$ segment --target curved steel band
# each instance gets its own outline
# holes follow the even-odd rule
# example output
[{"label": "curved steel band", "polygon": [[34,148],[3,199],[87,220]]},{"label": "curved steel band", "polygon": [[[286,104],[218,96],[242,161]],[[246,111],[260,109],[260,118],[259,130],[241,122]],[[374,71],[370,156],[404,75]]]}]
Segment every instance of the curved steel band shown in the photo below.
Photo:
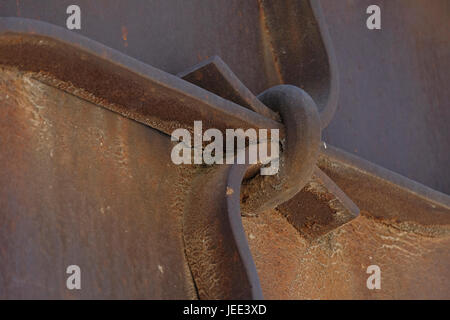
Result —
[{"label": "curved steel band", "polygon": [[321,139],[321,121],[316,105],[310,96],[300,88],[289,85],[278,85],[263,92],[257,97],[267,106],[279,113],[286,129],[286,136],[281,143],[281,151],[279,161],[279,173],[271,176],[263,176],[259,174],[250,179],[243,181],[241,201],[241,210],[244,215],[255,215],[265,210],[274,208],[280,204],[290,199],[302,189],[311,177],[319,152],[319,146]]}]

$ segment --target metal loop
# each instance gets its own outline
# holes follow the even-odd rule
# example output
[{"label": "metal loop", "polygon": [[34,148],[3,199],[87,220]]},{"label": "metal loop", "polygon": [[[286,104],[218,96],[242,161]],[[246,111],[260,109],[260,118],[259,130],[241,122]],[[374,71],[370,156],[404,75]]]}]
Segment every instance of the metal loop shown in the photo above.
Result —
[{"label": "metal loop", "polygon": [[256,215],[266,210],[271,209],[290,199],[302,189],[309,180],[313,172],[316,161],[318,157],[321,138],[321,120],[315,102],[306,92],[296,86],[288,85],[278,85],[263,92],[258,97],[266,106],[279,113],[286,128],[286,138],[281,141],[278,174],[270,176],[263,176],[259,174],[243,182],[241,196],[241,215]]}]

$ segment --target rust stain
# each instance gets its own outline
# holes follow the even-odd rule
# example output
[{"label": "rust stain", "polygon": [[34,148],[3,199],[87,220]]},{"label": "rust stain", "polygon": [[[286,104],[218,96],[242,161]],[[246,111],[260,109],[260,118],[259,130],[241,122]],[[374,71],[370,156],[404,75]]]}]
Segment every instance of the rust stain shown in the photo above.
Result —
[{"label": "rust stain", "polygon": [[[263,44],[265,65],[267,69],[266,72],[269,79],[273,82],[284,83],[280,65],[278,57],[277,57],[273,43],[271,39],[270,30],[267,21],[264,9],[264,5],[262,0],[258,0],[259,13],[260,21],[261,32]],[[277,80],[273,79],[276,78]]]},{"label": "rust stain", "polygon": [[[446,261],[449,257],[447,248],[450,242],[450,236],[431,237],[401,230],[395,226],[388,226],[365,213],[340,229],[335,230],[311,243],[305,239],[280,215],[273,211],[269,211],[256,218],[243,217],[243,222],[259,274],[264,295],[268,299],[399,299],[449,297],[449,288],[439,284],[446,281],[449,271],[445,266],[438,264],[435,260]],[[382,271],[382,290],[368,290],[366,286],[367,275],[366,268],[372,264],[379,265]]]},{"label": "rust stain", "polygon": [[124,41],[124,46],[127,47],[128,47],[128,43],[127,41],[128,35],[128,31],[126,27],[124,26],[123,25],[121,29],[122,33],[122,38]]}]

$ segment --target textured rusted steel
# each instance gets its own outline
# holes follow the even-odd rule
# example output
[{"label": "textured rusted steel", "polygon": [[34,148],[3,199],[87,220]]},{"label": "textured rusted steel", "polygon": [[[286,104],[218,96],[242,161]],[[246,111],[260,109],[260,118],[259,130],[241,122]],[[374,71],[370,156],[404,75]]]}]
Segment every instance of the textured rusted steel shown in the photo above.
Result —
[{"label": "textured rusted steel", "polygon": [[354,202],[322,171],[316,167],[312,176],[305,187],[290,199],[277,207],[277,211],[281,213],[300,233],[304,237],[309,240],[317,238],[345,224],[354,219],[359,215],[360,211]]},{"label": "textured rusted steel", "polygon": [[[189,298],[230,299],[262,299],[258,277],[247,245],[239,214],[239,189],[245,170],[220,165],[215,168],[178,167],[170,161],[171,138],[153,129],[46,85],[16,71],[3,69],[0,88],[5,115],[2,119],[1,173],[2,241],[0,272],[2,276],[0,293],[3,298],[140,298],[167,299]],[[75,262],[82,267],[85,286],[82,291],[67,292],[64,280],[64,267]]]},{"label": "textured rusted steel", "polygon": [[[264,296],[268,299],[447,299],[450,295],[449,287],[450,271],[449,265],[450,225],[450,197],[328,145],[320,154],[318,166],[346,192],[361,210],[360,216],[338,229],[334,230],[319,238],[308,236],[312,230],[300,222],[303,228],[299,228],[295,221],[291,224],[279,212],[288,209],[292,209],[301,193],[281,207],[255,217],[243,217],[243,222],[260,279]],[[378,265],[382,271],[381,290],[367,290],[366,283],[367,278],[366,269],[369,265]],[[301,205],[295,211],[318,209]]]},{"label": "textured rusted steel", "polygon": [[[190,187],[185,186],[184,189],[188,190],[192,189],[196,191],[192,197],[197,197],[202,194],[201,190],[207,186],[202,197],[203,201],[193,198],[185,199],[186,208],[182,218],[184,248],[192,272],[195,276],[194,280],[185,277],[178,271],[173,271],[180,277],[179,281],[191,282],[195,280],[197,291],[200,297],[205,298],[220,298],[224,299],[239,298],[262,298],[259,284],[252,260],[248,258],[249,250],[245,251],[246,245],[245,239],[238,239],[234,237],[237,232],[236,222],[229,226],[234,219],[240,219],[235,214],[232,216],[227,215],[230,210],[225,204],[226,198],[226,188],[221,192],[223,188],[220,183],[226,178],[227,166],[219,169],[218,177],[213,174],[208,175],[200,172],[192,176],[193,181]],[[5,46],[0,51],[0,60],[2,65],[9,67],[13,66],[21,71],[27,73],[27,81],[37,81],[35,80],[30,80],[35,78],[70,92],[76,94],[85,99],[96,101],[103,101],[100,105],[104,107],[111,106],[111,102],[118,96],[112,96],[105,91],[100,90],[96,93],[103,98],[98,100],[98,96],[94,96],[90,93],[86,94],[90,89],[95,88],[94,83],[86,83],[80,88],[75,88],[74,84],[77,80],[67,80],[73,77],[79,77],[75,73],[76,67],[71,74],[59,73],[61,68],[67,64],[73,66],[82,68],[82,61],[86,61],[86,55],[88,55],[85,43],[84,49],[66,49],[63,55],[59,51],[62,47],[58,46],[57,42],[46,33],[46,38],[42,36],[43,30],[46,26],[41,23],[35,23],[28,21],[22,21],[11,19],[6,19],[2,21],[7,25],[6,30],[3,30],[1,43]],[[147,114],[135,110],[133,106],[135,100],[127,101],[126,105],[114,110],[114,107],[106,107],[135,120],[140,120],[146,124],[153,123],[153,126],[161,131],[170,132],[168,127],[155,125],[154,121],[148,121],[149,118],[154,119],[155,115],[159,122],[161,113],[165,113],[164,107],[170,106],[173,102],[177,94],[181,94],[188,102],[191,97],[190,88],[197,91],[201,89],[190,84],[175,77],[161,73],[165,77],[181,85],[186,86],[181,92],[166,82],[170,95],[160,88],[156,89],[148,88],[149,92],[155,92],[150,95],[154,100],[156,98],[159,104],[159,108],[153,108],[149,101],[144,101],[143,105],[146,107]],[[110,78],[112,74],[121,76],[127,72],[122,73],[120,62],[131,64],[136,62],[131,60],[129,61],[123,55],[118,54],[117,60],[110,58],[98,64],[101,66],[108,65],[104,68],[97,68],[97,64],[91,66],[96,67],[95,71],[86,67],[85,74],[96,75],[98,79],[103,77]],[[176,291],[171,289],[171,285],[165,285],[155,282],[157,287],[163,286],[169,290],[163,296],[156,293],[145,296],[151,298],[165,298],[189,297],[187,292],[184,296]],[[203,91],[205,101],[213,100],[217,105],[219,112],[226,111],[228,107],[223,105],[231,103],[206,91]],[[19,286],[16,291],[12,289],[4,294],[13,296],[16,294],[25,294],[25,297],[33,297],[36,292],[31,291],[24,293],[28,287],[34,284],[23,284],[23,286]],[[131,285],[130,290],[125,290],[121,293],[115,292],[110,297],[142,297],[140,291],[136,292],[132,290],[139,290]],[[197,116],[196,120],[203,120],[207,123],[213,124],[216,129],[221,127],[220,122],[226,119],[223,114],[214,121],[211,117],[211,112],[210,112],[203,118]],[[248,113],[250,121],[247,125],[245,122],[235,127],[259,127],[249,124],[255,120],[268,121],[255,113]],[[18,34],[17,29],[21,28],[23,23],[28,28],[34,30],[31,36],[32,39],[27,39],[26,35]],[[152,169],[163,174],[160,179],[165,179],[169,185],[178,184],[176,180],[169,178],[165,173],[156,166]],[[162,82],[161,78],[157,78],[160,71],[156,70],[156,74],[152,74],[141,78],[149,82]],[[89,297],[95,297],[108,296],[109,293],[102,291],[101,285],[97,291],[91,291]],[[175,116],[173,120],[172,128],[176,128],[182,126],[183,122],[188,127],[193,125],[184,120],[178,121]],[[235,105],[236,110],[233,110],[233,104],[228,116],[234,117],[245,109],[239,106]],[[111,89],[115,89],[112,83],[121,84],[125,84],[131,79],[126,76],[118,78],[121,81],[110,83]],[[153,205],[153,201],[147,198],[146,202],[150,207],[147,209],[162,213],[158,207]],[[111,277],[122,275],[125,271],[118,271],[110,267],[108,269]],[[180,261],[184,261],[179,257],[168,254],[157,249],[155,251],[166,255],[169,262],[171,258]],[[147,157],[149,161],[154,158],[160,159],[162,150],[154,149],[153,157]],[[13,278],[16,276],[6,265],[4,272]],[[80,253],[95,257],[98,253],[94,250]],[[169,199],[163,203],[181,205],[175,200]],[[151,227],[164,233],[166,232],[156,224]],[[45,70],[46,76],[38,75],[37,69]],[[200,249],[197,248],[196,240],[200,235],[201,245]],[[164,265],[157,265],[159,272],[164,273]],[[80,227],[82,232],[88,232],[88,227],[83,225]],[[61,59],[60,64],[54,62],[55,54]],[[8,214],[5,218],[15,214],[15,210],[8,210]],[[217,198],[211,197],[205,193],[212,192],[217,195]],[[275,127],[282,128],[281,124],[271,121]],[[167,156],[170,152],[170,147],[166,147],[164,151]],[[208,264],[213,267],[213,274],[209,273]],[[50,96],[49,100],[59,101],[59,98]],[[66,200],[60,198],[54,205],[58,205],[59,201],[66,202]],[[212,252],[203,246],[213,246]],[[65,84],[71,83],[71,88],[60,83],[64,81]],[[39,53],[36,57],[30,54],[33,51]],[[56,252],[52,252],[52,256],[57,257],[60,255]],[[176,198],[180,191],[174,190],[174,195]],[[201,106],[196,105],[196,112],[200,111]],[[234,121],[229,118],[225,121],[229,124]],[[130,205],[128,210],[135,211],[136,209]],[[88,209],[85,214],[89,215],[93,213]],[[14,149],[12,145],[5,145],[5,147]],[[213,232],[209,239],[207,236],[208,232]],[[206,276],[207,282],[202,282],[202,278]],[[170,137],[166,136],[167,143],[170,143]],[[232,197],[237,197],[239,202],[239,192]],[[269,126],[260,124],[260,127],[268,128]],[[180,118],[186,117],[184,113],[181,113]],[[115,247],[116,250],[121,251],[121,247]],[[100,278],[94,280],[103,283]],[[176,174],[181,169],[173,170]],[[38,129],[46,131],[46,127]],[[155,180],[156,184],[160,184],[159,180]],[[99,181],[97,187],[102,188]],[[120,253],[116,255],[119,257],[124,255]],[[38,28],[40,36],[36,35]],[[69,58],[69,60],[64,60],[64,56]],[[198,212],[203,212],[203,215],[198,215]],[[160,223],[170,223],[168,220]],[[242,251],[247,254],[242,257]],[[86,263],[88,268],[92,266],[88,263]],[[198,265],[203,267],[198,271]],[[187,169],[184,174],[189,175]],[[143,287],[149,283],[142,283]],[[34,46],[36,46],[35,50],[30,49]],[[16,108],[22,107],[19,103]],[[209,108],[204,111],[213,111]],[[97,93],[102,91],[105,95]],[[150,261],[149,263],[156,263],[156,261]],[[79,41],[87,41],[89,40],[83,39]],[[100,50],[108,50],[106,47]],[[13,71],[7,71],[5,68],[5,72],[15,72]],[[35,92],[29,92],[31,96]],[[55,103],[51,106],[55,109]],[[163,159],[163,163],[169,161]],[[82,176],[89,174],[84,172]],[[135,174],[141,177],[141,174],[137,173]],[[120,191],[112,191],[114,194]],[[154,232],[151,228],[148,232]],[[50,288],[56,284],[50,284]],[[16,31],[10,32],[11,28]],[[54,297],[59,296],[56,292]],[[42,47],[46,48],[41,52]],[[18,179],[16,176],[11,179]],[[242,178],[237,183],[241,183]],[[184,188],[180,184],[179,188]],[[46,209],[51,210],[51,206]],[[48,222],[43,223],[48,226]],[[201,233],[202,229],[206,233]],[[147,281],[152,281],[151,277]],[[37,281],[47,281],[38,279]],[[68,118],[72,117],[69,113]],[[78,149],[74,148],[75,153]],[[140,73],[144,71],[141,68]],[[120,189],[121,186],[115,186]],[[191,203],[196,206],[190,206]],[[218,241],[218,244],[212,244]],[[242,258],[244,262],[240,263]],[[94,260],[89,263],[95,263]],[[70,54],[71,50],[75,51]],[[112,104],[116,105],[117,101]],[[129,91],[126,95],[130,95]],[[144,116],[146,120],[142,120]],[[41,206],[40,202],[37,206]],[[242,230],[240,234],[244,234]],[[218,265],[222,265],[221,269]],[[39,68],[35,69],[37,65]],[[53,150],[50,152],[57,152]],[[84,260],[79,258],[80,261]]]},{"label": "textured rusted steel", "polygon": [[[189,186],[170,159],[171,142],[166,136],[143,125],[39,82],[15,71],[1,70],[0,91],[2,114],[0,121],[0,213],[0,298],[129,298],[186,299],[197,297],[184,252],[182,206]],[[66,290],[66,267],[73,264],[79,265],[82,271],[82,290]]]},{"label": "textured rusted steel", "polygon": [[[436,168],[420,179],[446,191],[448,167],[442,159],[448,158],[448,129],[428,126],[446,119],[442,73],[411,63],[411,74],[395,72],[395,86],[381,70],[372,70],[376,76],[355,72],[354,61],[368,61],[371,67],[385,64],[377,59],[371,65],[369,52],[389,42],[371,34],[366,50],[356,53],[361,35],[369,38],[367,29],[355,27],[357,14],[367,4],[323,1],[324,15],[318,1],[218,1],[208,6],[193,1],[187,9],[175,1],[147,3],[112,1],[80,2],[85,8],[87,25],[104,10],[112,14],[101,18],[110,30],[120,30],[118,37],[90,26],[82,33],[109,46],[49,24],[21,18],[0,18],[0,96],[5,115],[0,118],[0,298],[141,298],[164,299],[359,298],[448,298],[450,197],[324,143],[317,160],[320,131],[328,125],[340,100],[340,117],[325,130],[324,138],[346,147],[365,141],[364,151],[370,160],[385,161],[391,168],[408,167],[402,172],[412,176],[431,162]],[[192,129],[194,120],[201,120],[205,128],[278,129],[288,147],[283,154],[291,166],[276,178],[288,178],[285,190],[268,193],[263,203],[277,195],[284,195],[261,212],[255,205],[246,213],[246,198],[268,189],[247,187],[262,178],[255,173],[258,166],[236,165],[198,166],[175,166],[170,159],[170,133],[177,128]],[[288,114],[267,96],[282,87],[269,89],[259,100],[253,95],[281,83],[287,83],[303,88],[319,107],[320,124],[316,113],[316,134],[303,140],[291,132],[308,131],[308,119],[290,119]],[[385,119],[390,117],[381,103],[403,115],[421,113],[421,102],[403,103],[402,93],[423,98],[422,92],[436,94],[430,117],[414,125],[423,136],[405,147],[415,155],[397,157],[402,134]],[[0,16],[24,16],[55,22],[53,14],[40,11],[51,6],[65,9],[66,3],[17,1],[6,1],[0,5]],[[424,54],[423,35],[435,31],[439,23],[433,23],[422,32],[413,32],[419,61],[440,65],[447,32],[441,28],[430,40],[437,47]],[[374,262],[383,268],[383,292],[369,292],[365,286],[365,268]],[[68,291],[65,286],[65,266],[78,263],[83,269],[83,291]],[[428,10],[435,21],[443,21],[445,2],[436,0]],[[382,58],[410,57],[399,43]],[[345,132],[357,122],[366,126],[350,139]],[[392,130],[392,145],[380,149],[384,133]],[[414,89],[421,74],[429,81],[422,91]],[[349,7],[348,20],[333,14]],[[372,106],[370,121],[357,108],[367,111],[365,105]],[[408,23],[398,2],[393,11]],[[135,20],[136,11],[156,17]],[[381,131],[382,138],[366,141],[369,135]],[[156,19],[163,12],[170,12],[172,19]],[[338,78],[345,89],[338,101]],[[149,41],[136,43],[138,36],[148,34]],[[302,99],[302,95],[287,102],[294,107]],[[398,128],[405,129],[411,119],[404,118]],[[336,29],[328,34],[324,18]],[[348,26],[354,26],[353,37],[347,37]],[[424,3],[414,0],[415,13]],[[335,57],[330,40],[339,48]],[[432,152],[419,152],[426,144]],[[345,75],[337,77],[338,64]],[[395,89],[392,96],[383,84]],[[351,50],[355,59],[344,56]],[[274,100],[286,99],[285,92]],[[392,36],[398,40],[403,31]]]}]

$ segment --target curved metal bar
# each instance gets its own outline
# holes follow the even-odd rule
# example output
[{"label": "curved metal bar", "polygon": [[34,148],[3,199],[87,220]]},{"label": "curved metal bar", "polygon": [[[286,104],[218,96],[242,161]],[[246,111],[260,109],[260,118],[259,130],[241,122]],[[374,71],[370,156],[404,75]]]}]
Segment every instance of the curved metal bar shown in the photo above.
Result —
[{"label": "curved metal bar", "polygon": [[339,77],[337,61],[331,38],[323,14],[320,2],[321,1],[318,0],[314,1],[310,1],[310,4],[317,22],[319,26],[319,30],[324,47],[327,53],[329,72],[329,91],[326,104],[320,112],[321,124],[322,129],[326,128],[332,120],[336,111],[338,106],[339,90]]},{"label": "curved metal bar", "polygon": [[242,212],[246,215],[255,215],[265,210],[274,208],[280,204],[290,199],[302,189],[312,175],[319,151],[320,137],[321,133],[320,120],[316,105],[310,96],[302,89],[289,85],[281,85],[268,89],[257,97],[266,105],[279,113],[287,129],[286,138],[282,146],[279,162],[279,171],[276,175],[268,176],[258,175],[248,180],[243,182],[242,201]]},{"label": "curved metal bar", "polygon": [[251,252],[249,246],[242,222],[240,206],[240,192],[243,180],[249,166],[247,165],[233,165],[228,175],[227,180],[228,190],[234,190],[231,194],[227,196],[227,213],[234,240],[237,244],[238,251],[249,280],[250,288],[252,295],[252,299],[258,300],[263,299],[263,296],[260,282],[253,257]]},{"label": "curved metal bar", "polygon": [[200,299],[263,299],[262,292],[254,262],[246,239],[241,220],[239,191],[241,182],[246,169],[245,165],[220,165],[198,171],[192,181],[190,196],[186,200],[183,222],[183,235],[187,260],[195,282]]},{"label": "curved metal bar", "polygon": [[279,82],[298,86],[308,92],[317,104],[320,115],[322,129],[328,126],[337,108],[339,89],[339,84],[337,64],[333,47],[319,1],[314,0],[304,1],[291,0],[281,1],[275,1],[259,0],[267,30],[275,67],[278,73]]},{"label": "curved metal bar", "polygon": [[154,128],[170,135],[177,128],[191,129],[195,120],[202,120],[204,129],[213,127],[225,132],[225,128],[267,128],[276,128],[280,130],[280,136],[284,136],[284,128],[282,124],[258,114],[177,77],[141,62],[99,43],[57,26],[38,21],[19,18],[0,18],[0,65],[15,67],[21,71],[30,72],[36,78],[41,81]]}]

